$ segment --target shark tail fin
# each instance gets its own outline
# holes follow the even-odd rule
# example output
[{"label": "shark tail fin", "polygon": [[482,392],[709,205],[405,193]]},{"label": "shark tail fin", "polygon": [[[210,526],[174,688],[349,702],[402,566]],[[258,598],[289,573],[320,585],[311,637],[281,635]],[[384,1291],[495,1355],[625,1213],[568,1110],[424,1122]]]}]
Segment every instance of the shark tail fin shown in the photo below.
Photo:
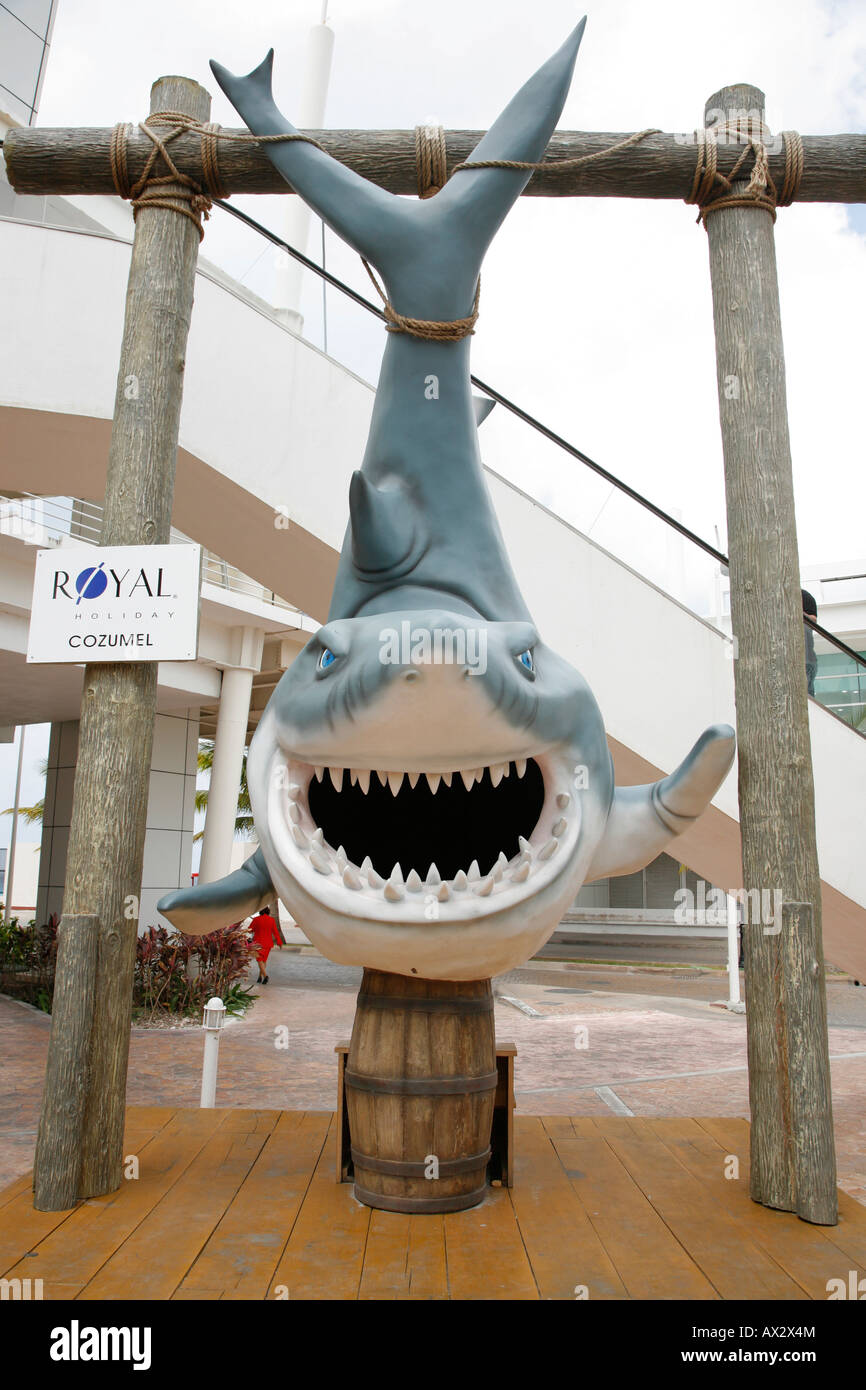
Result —
[{"label": "shark tail fin", "polygon": [[[379,267],[385,278],[430,244],[441,245],[443,224],[449,224],[448,242],[454,245],[460,268],[475,279],[490,240],[531,177],[531,168],[464,169],[432,197],[418,204],[389,194],[301,137],[280,142],[271,141],[263,146],[268,158],[297,193],[352,247]],[[541,158],[558,120],[568,91],[585,23],[584,18],[552,57],[524,84],[474,150],[467,163],[502,161],[533,164]],[[299,137],[300,133],[278,110],[272,92],[273,49],[256,69],[244,76],[237,76],[212,59],[211,68],[220,86],[254,135]],[[461,223],[458,237],[453,236],[453,221]]]}]

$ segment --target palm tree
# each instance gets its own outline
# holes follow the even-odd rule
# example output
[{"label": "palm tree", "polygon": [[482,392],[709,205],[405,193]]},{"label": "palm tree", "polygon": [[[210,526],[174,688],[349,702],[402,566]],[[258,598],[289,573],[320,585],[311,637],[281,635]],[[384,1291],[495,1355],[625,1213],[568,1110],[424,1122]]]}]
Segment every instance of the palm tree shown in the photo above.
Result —
[{"label": "palm tree", "polygon": [[[245,751],[242,763],[235,826],[235,836],[242,839],[252,839],[256,835],[247,780],[247,755]],[[214,753],[214,740],[201,740],[197,759],[199,772],[212,772]],[[196,791],[195,802],[196,811],[206,811],[208,799],[208,789]],[[195,841],[201,839],[204,833],[203,829],[194,836]]]},{"label": "palm tree", "polygon": [[[33,824],[40,823],[44,817],[45,807],[44,796],[30,807],[19,806],[18,813],[24,820],[26,824]],[[43,760],[40,770],[43,777],[47,775],[48,762]],[[15,815],[15,807],[2,811],[3,815]]]}]

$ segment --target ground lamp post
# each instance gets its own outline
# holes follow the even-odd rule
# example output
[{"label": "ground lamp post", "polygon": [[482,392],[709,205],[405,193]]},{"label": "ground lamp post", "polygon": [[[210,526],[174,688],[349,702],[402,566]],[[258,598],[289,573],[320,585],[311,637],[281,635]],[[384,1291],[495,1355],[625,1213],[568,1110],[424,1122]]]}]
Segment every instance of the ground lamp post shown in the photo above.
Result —
[{"label": "ground lamp post", "polygon": [[220,1034],[225,1022],[226,1006],[219,997],[211,997],[203,1012],[204,1048],[200,1108],[214,1108],[217,1078]]}]

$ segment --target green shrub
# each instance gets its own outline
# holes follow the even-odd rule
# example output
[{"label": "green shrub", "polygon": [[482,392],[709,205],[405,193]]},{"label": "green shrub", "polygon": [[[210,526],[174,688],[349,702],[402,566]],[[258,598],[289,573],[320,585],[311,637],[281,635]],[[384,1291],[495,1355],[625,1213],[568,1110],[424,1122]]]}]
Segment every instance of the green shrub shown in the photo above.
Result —
[{"label": "green shrub", "polygon": [[0,991],[50,1013],[53,997],[58,918],[55,913],[47,924],[38,927],[34,919],[23,926],[16,917],[0,925]]},{"label": "green shrub", "polygon": [[151,926],[138,937],[133,992],[133,1006],[146,1016],[155,1017],[168,1014],[199,1015],[211,997],[221,998],[230,1014],[243,1014],[257,996],[242,984],[257,949],[243,927],[229,927],[202,937],[190,937],[178,932]]}]

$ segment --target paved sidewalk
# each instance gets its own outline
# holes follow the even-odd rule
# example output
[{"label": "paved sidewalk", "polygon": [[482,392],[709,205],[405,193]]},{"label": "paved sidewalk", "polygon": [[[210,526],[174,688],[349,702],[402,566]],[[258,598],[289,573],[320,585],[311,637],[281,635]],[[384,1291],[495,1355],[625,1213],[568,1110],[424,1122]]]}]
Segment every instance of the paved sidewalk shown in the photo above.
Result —
[{"label": "paved sidewalk", "polygon": [[[517,1105],[520,1113],[655,1116],[748,1115],[745,1018],[713,1007],[713,1001],[727,995],[725,974],[632,971],[605,966],[565,967],[533,964],[495,980],[497,1036],[517,1041]],[[361,971],[331,964],[311,950],[273,952],[269,985],[258,988],[259,999],[246,1019],[228,1024],[221,1040],[217,1102],[219,1106],[326,1110],[334,1108],[336,1083],[335,1043],[349,1038]],[[31,1167],[50,1022],[46,1016],[0,996],[0,1188]],[[828,986],[833,1093],[840,1186],[866,1204],[866,989],[832,981]],[[174,1030],[133,1030],[127,1098],[131,1104],[198,1106],[203,1041],[199,1027]]]}]

